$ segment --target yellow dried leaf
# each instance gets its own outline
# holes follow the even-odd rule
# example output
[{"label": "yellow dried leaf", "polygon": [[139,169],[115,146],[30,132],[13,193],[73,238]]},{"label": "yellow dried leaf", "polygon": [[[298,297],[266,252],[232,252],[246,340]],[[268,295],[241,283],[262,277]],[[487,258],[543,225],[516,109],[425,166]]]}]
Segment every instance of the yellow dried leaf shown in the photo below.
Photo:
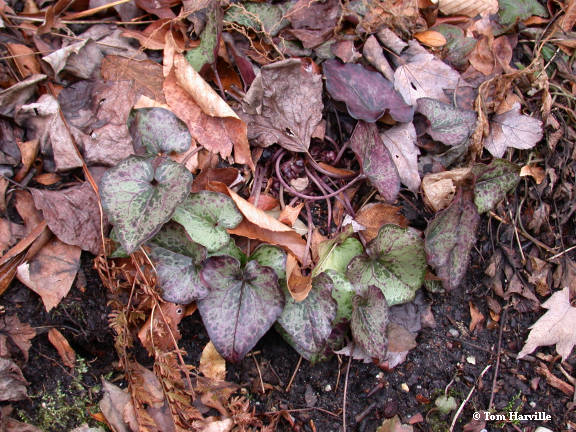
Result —
[{"label": "yellow dried leaf", "polygon": [[204,348],[200,359],[199,370],[206,377],[216,380],[224,381],[226,374],[226,362],[220,355],[215,348],[212,342],[209,342]]},{"label": "yellow dried leaf", "polygon": [[445,15],[463,15],[471,17],[481,14],[488,15],[498,13],[498,0],[439,0],[439,10]]},{"label": "yellow dried leaf", "polygon": [[414,36],[418,41],[424,45],[436,48],[444,46],[447,42],[445,37],[440,33],[436,31],[432,30],[426,30],[426,31],[415,33]]}]

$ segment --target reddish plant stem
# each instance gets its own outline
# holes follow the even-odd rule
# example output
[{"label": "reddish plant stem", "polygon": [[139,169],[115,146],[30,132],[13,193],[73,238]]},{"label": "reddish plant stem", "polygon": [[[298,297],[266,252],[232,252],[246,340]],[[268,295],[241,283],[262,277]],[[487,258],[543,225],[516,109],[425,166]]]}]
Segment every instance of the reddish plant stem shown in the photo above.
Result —
[{"label": "reddish plant stem", "polygon": [[[305,171],[307,175],[312,181],[319,188],[322,193],[326,194],[328,192],[332,192],[328,189],[327,191],[324,187],[320,179],[315,176],[311,171],[309,171],[307,167],[305,167]],[[327,228],[330,233],[330,227],[332,219],[332,207],[330,198],[326,198],[328,218],[327,227]]]},{"label": "reddish plant stem", "polygon": [[365,174],[360,174],[343,187],[327,195],[314,196],[303,194],[299,192],[294,189],[283,179],[280,168],[280,164],[283,156],[286,153],[281,153],[276,160],[276,175],[286,191],[293,195],[303,199],[316,201],[333,197],[339,194],[350,187],[354,184],[361,180],[365,179]]}]

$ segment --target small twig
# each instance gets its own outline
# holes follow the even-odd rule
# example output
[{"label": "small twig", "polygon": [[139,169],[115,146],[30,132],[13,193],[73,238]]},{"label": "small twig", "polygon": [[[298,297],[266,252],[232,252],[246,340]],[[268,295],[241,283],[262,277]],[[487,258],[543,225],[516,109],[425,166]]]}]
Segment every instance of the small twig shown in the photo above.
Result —
[{"label": "small twig", "polygon": [[294,371],[288,384],[285,390],[285,392],[289,392],[297,373],[300,367],[302,360],[302,356],[300,356],[300,357]]},{"label": "small twig", "polygon": [[495,390],[497,382],[498,375],[501,355],[501,346],[502,340],[503,330],[507,316],[507,311],[508,305],[506,305],[502,314],[502,318],[500,322],[500,326],[498,340],[496,361],[495,366],[490,398],[488,406],[489,412],[492,408],[495,394]]},{"label": "small twig", "polygon": [[359,423],[363,421],[370,413],[376,406],[376,403],[374,402],[373,401],[370,405],[359,414],[355,417],[356,424],[357,423]]},{"label": "small twig", "polygon": [[491,366],[489,363],[483,370],[477,379],[476,382],[471,389],[468,394],[464,401],[462,402],[457,411],[455,414],[450,427],[449,432],[453,432],[456,423],[460,415],[464,408],[464,407],[472,395],[476,387],[476,383],[480,381],[484,375],[489,369]]},{"label": "small twig", "polygon": [[346,406],[347,402],[347,393],[349,374],[351,364],[352,356],[350,356],[348,360],[347,368],[346,371],[344,387],[343,394],[343,401],[342,416],[343,428],[343,432],[346,432],[347,428],[346,414],[347,414]]},{"label": "small twig", "polygon": [[263,380],[261,372],[256,356],[251,357],[253,358],[255,364],[259,377],[262,393],[265,394],[265,389]]},{"label": "small twig", "polygon": [[576,245],[570,247],[559,253],[547,259],[549,260],[553,260],[560,257],[561,256],[567,253],[572,251],[572,250],[576,249]]}]

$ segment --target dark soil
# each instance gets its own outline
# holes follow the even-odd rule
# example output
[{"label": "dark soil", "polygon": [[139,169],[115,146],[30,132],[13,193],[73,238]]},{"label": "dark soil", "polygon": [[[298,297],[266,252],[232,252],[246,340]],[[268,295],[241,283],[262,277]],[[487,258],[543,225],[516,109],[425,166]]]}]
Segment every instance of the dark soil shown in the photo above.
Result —
[{"label": "dark soil", "polygon": [[[485,298],[487,291],[481,280],[481,265],[473,265],[468,280],[461,289],[448,295],[427,294],[436,322],[436,327],[421,330],[418,340],[418,346],[410,352],[406,361],[391,372],[382,370],[376,365],[352,361],[346,378],[348,358],[333,358],[326,362],[313,365],[304,360],[296,370],[299,355],[272,330],[260,342],[250,356],[237,365],[228,365],[227,379],[240,385],[257,413],[265,416],[281,410],[288,410],[296,425],[291,427],[285,419],[280,421],[279,431],[341,431],[345,386],[347,386],[346,421],[348,431],[375,431],[384,419],[398,415],[404,423],[420,413],[424,420],[415,424],[415,430],[448,431],[455,411],[445,417],[434,408],[436,398],[445,394],[454,397],[458,405],[474,390],[459,417],[455,430],[462,430],[463,425],[471,420],[474,412],[486,408],[493,395],[496,413],[507,415],[508,410],[530,415],[540,410],[551,416],[551,422],[488,422],[487,430],[534,430],[536,426],[544,425],[552,430],[564,430],[567,420],[576,421],[576,415],[566,408],[571,399],[538,377],[535,371],[536,359],[517,361],[514,355],[521,348],[529,327],[539,316],[535,313],[520,313],[511,309],[502,317],[503,325],[498,376],[494,386],[493,381],[498,349],[499,327],[490,330],[484,325],[470,334],[468,327],[470,319],[468,301],[474,302],[485,316],[489,316]],[[71,402],[78,396],[78,389],[71,385],[74,376],[61,364],[57,352],[48,341],[46,334],[49,328],[56,327],[67,337],[77,354],[85,359],[90,368],[83,378],[85,388],[97,388],[101,376],[121,377],[120,371],[114,370],[115,358],[112,334],[107,321],[106,294],[90,265],[92,259],[86,256],[82,262],[87,284],[78,283],[60,306],[48,314],[35,294],[16,282],[1,298],[7,314],[17,314],[37,328],[38,335],[33,341],[30,358],[23,371],[28,381],[30,399],[15,405],[33,418],[39,407],[40,395],[53,392],[59,382]],[[198,364],[201,350],[209,340],[197,313],[184,319],[180,326],[183,335],[181,346],[188,352],[187,363]],[[100,398],[96,392],[89,396],[95,405]],[[576,360],[573,355],[567,362],[567,366],[576,366]],[[490,365],[482,380],[477,380],[483,369]],[[295,372],[289,392],[284,391]],[[66,424],[70,428],[78,424]],[[55,426],[52,430],[63,430]]]}]

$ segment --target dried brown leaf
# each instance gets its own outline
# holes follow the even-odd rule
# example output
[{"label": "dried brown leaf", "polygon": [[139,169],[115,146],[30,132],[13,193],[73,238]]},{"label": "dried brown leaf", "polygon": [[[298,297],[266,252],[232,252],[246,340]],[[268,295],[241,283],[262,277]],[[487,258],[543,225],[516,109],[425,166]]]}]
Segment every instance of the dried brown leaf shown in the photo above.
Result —
[{"label": "dried brown leaf", "polygon": [[0,401],[4,402],[9,401],[16,401],[25,399],[28,397],[26,387],[27,383],[18,365],[11,360],[7,358],[0,357]]},{"label": "dried brown leaf", "polygon": [[140,329],[138,333],[139,340],[152,356],[157,350],[170,351],[175,348],[174,342],[180,340],[181,336],[178,326],[183,317],[185,312],[183,307],[173,303],[170,302],[161,304],[154,314],[150,314],[144,324]]},{"label": "dried brown leaf", "polygon": [[35,205],[42,213],[49,227],[60,240],[70,245],[79,246],[95,255],[99,254],[102,248],[100,214],[98,202],[98,197],[89,183],[85,182],[81,185],[58,191],[31,189]]},{"label": "dried brown leaf", "polygon": [[304,300],[308,295],[312,287],[312,279],[310,275],[306,276],[302,275],[300,266],[297,260],[290,252],[287,256],[286,267],[287,283],[288,289],[293,299],[298,302]]},{"label": "dried brown leaf", "polygon": [[65,366],[73,369],[75,365],[76,360],[76,356],[75,352],[71,347],[67,339],[63,336],[61,332],[55,328],[51,328],[48,333],[48,338],[50,342],[56,349]]},{"label": "dried brown leaf", "polygon": [[367,243],[377,237],[378,232],[381,227],[386,224],[395,224],[405,228],[408,226],[408,221],[400,212],[401,208],[389,204],[381,203],[370,203],[361,208],[356,215],[355,220],[367,229],[362,232]]},{"label": "dried brown leaf", "polygon": [[520,171],[520,176],[522,177],[527,176],[531,176],[537,184],[541,184],[546,177],[546,173],[544,169],[534,164],[529,164],[522,167]]},{"label": "dried brown leaf", "polygon": [[0,317],[0,357],[10,357],[14,354],[11,348],[15,346],[23,357],[27,363],[28,358],[28,353],[31,346],[31,341],[36,335],[36,330],[27,323],[22,323],[19,319],[17,315],[10,315]]},{"label": "dried brown leaf", "polygon": [[57,239],[51,239],[30,262],[25,262],[19,266],[17,276],[21,282],[40,296],[47,311],[58,305],[62,299],[66,296],[70,289],[80,266],[80,258],[81,250],[78,246],[73,246],[63,243]]},{"label": "dried brown leaf", "polygon": [[434,30],[426,30],[421,32],[415,33],[414,36],[418,41],[424,45],[429,46],[435,48],[443,47],[447,42],[446,38],[441,33]]},{"label": "dried brown leaf", "polygon": [[38,84],[47,78],[47,76],[42,74],[36,74],[30,76],[22,81],[19,82],[4,90],[0,91],[0,114],[8,116],[12,116],[15,112],[17,113],[20,107],[26,103],[32,96],[35,92]]},{"label": "dried brown leaf", "polygon": [[3,218],[0,218],[0,255],[1,255],[25,235],[24,226],[16,224],[7,220]]},{"label": "dried brown leaf", "polygon": [[421,153],[416,145],[416,131],[412,123],[403,123],[381,132],[380,135],[384,144],[392,156],[392,159],[397,169],[401,182],[414,192],[418,191],[421,182],[418,167],[418,155]]},{"label": "dried brown leaf", "polygon": [[4,45],[13,57],[12,59],[14,62],[21,76],[25,78],[35,74],[40,74],[42,71],[41,67],[35,56],[35,52],[30,48],[24,45],[15,43],[5,43]]},{"label": "dried brown leaf", "polygon": [[199,367],[199,371],[206,377],[215,380],[221,381],[225,380],[226,374],[226,362],[220,355],[215,348],[212,342],[209,342],[204,348],[201,355]]},{"label": "dried brown leaf", "polygon": [[471,320],[469,325],[469,329],[472,333],[485,319],[484,316],[475,304],[471,301],[469,301],[469,307],[471,318]]},{"label": "dried brown leaf", "polygon": [[472,1],[468,0],[439,0],[438,3],[440,11],[445,15],[463,15],[471,17],[474,17],[481,14],[488,15],[498,13],[498,0],[476,0]]},{"label": "dried brown leaf", "polygon": [[422,184],[423,198],[425,203],[436,212],[446,208],[452,201],[456,192],[456,185],[461,182],[470,175],[470,168],[459,168],[454,170],[439,172],[441,173],[427,174],[422,180]]}]

